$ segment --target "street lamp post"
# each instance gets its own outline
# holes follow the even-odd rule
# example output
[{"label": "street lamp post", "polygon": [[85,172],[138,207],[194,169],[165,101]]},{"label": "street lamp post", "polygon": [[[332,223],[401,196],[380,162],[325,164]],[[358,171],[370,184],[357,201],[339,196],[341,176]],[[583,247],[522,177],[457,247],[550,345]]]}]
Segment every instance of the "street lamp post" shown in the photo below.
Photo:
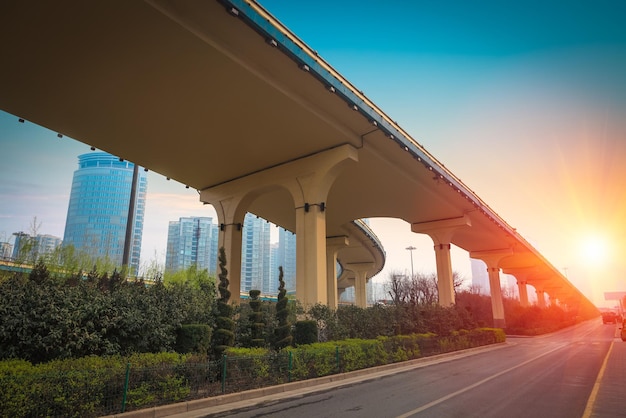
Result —
[{"label": "street lamp post", "polygon": [[411,263],[411,278],[412,280],[414,276],[413,263],[413,250],[414,250],[417,248],[413,246],[408,246],[410,247],[406,247],[406,251],[407,249],[410,253]]}]

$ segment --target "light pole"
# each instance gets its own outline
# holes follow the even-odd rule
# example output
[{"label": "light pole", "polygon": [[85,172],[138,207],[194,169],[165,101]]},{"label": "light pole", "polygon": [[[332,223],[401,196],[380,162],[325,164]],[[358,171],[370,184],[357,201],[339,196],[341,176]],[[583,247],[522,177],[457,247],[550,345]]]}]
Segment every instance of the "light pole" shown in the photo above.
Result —
[{"label": "light pole", "polygon": [[410,253],[411,263],[411,278],[412,280],[414,275],[413,264],[413,258],[412,254],[414,249],[415,251],[416,247],[412,246],[408,246],[410,247],[406,247],[406,251],[407,249]]}]

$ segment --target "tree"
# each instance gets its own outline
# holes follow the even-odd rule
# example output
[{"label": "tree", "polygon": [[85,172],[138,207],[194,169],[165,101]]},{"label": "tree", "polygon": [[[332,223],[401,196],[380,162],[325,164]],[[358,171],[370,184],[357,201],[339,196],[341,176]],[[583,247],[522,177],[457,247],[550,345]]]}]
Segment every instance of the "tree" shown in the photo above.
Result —
[{"label": "tree", "polygon": [[397,306],[403,304],[407,299],[405,282],[407,277],[396,271],[392,271],[389,275],[389,280],[386,285],[386,289],[393,303]]},{"label": "tree", "polygon": [[217,302],[216,329],[213,340],[213,347],[216,358],[220,358],[224,351],[229,347],[233,346],[234,342],[234,332],[235,324],[232,318],[233,312],[233,308],[229,303],[231,293],[229,289],[228,271],[226,268],[226,257],[224,247],[220,247],[218,260],[220,272],[218,276],[219,280],[218,291],[220,296]]},{"label": "tree", "polygon": [[289,315],[288,304],[288,300],[286,296],[286,292],[282,266],[279,266],[279,278],[278,299],[276,307],[276,317],[278,324],[277,328],[275,330],[275,336],[274,349],[279,350],[292,344],[291,325],[288,319]]},{"label": "tree", "polygon": [[251,333],[251,347],[262,347],[265,345],[264,330],[266,326],[261,309],[260,290],[250,290],[249,293],[250,298],[249,303],[251,310],[249,314]]}]

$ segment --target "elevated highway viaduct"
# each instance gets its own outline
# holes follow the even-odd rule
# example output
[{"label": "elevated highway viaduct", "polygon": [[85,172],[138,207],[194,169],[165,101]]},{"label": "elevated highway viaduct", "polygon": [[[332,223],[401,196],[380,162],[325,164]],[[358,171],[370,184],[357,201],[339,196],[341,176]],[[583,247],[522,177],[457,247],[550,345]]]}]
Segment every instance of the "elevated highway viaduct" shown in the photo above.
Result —
[{"label": "elevated highway viaduct", "polygon": [[[166,0],[85,2],[78,0],[59,2],[8,0],[0,5],[0,44],[4,55],[0,72],[0,109],[134,162],[198,190],[201,201],[215,206],[221,227],[219,239],[227,254],[232,288],[240,285],[241,226],[248,211],[296,233],[297,247],[296,296],[305,305],[320,303],[336,306],[338,289],[355,283],[358,305],[365,305],[365,282],[384,267],[385,254],[374,234],[353,221],[377,216],[404,219],[414,232],[431,236],[436,254],[440,305],[454,304],[450,250],[451,243],[485,261],[489,270],[495,326],[505,325],[498,272],[504,271],[517,276],[522,303],[527,304],[526,283],[570,309],[592,304],[534,248],[457,177],[305,43],[256,2],[243,0],[219,1]],[[334,264],[338,258],[344,269],[338,282]]]}]

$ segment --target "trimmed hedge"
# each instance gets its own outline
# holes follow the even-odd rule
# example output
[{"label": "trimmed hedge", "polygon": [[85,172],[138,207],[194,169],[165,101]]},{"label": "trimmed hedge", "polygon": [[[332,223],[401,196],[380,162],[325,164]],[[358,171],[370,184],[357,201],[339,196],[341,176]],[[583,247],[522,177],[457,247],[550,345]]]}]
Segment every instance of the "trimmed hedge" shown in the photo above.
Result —
[{"label": "trimmed hedge", "polygon": [[463,330],[444,337],[428,334],[357,339],[302,345],[276,352],[261,348],[248,349],[229,347],[224,351],[226,364],[219,361],[208,361],[207,356],[167,353],[101,357],[91,356],[78,359],[58,360],[37,365],[21,360],[0,361],[0,408],[4,416],[27,417],[52,416],[77,417],[93,417],[122,412],[126,371],[129,364],[130,377],[125,406],[127,411],[244,390],[350,371],[418,358],[422,356],[505,341],[505,333],[500,329],[483,328],[469,331]]},{"label": "trimmed hedge", "polygon": [[192,353],[207,354],[210,348],[212,328],[205,324],[186,324],[181,326],[177,331],[176,350],[179,353]]},{"label": "trimmed hedge", "polygon": [[295,328],[293,338],[294,342],[296,346],[310,344],[318,342],[318,328],[317,321],[313,320],[302,320],[295,323]]}]

